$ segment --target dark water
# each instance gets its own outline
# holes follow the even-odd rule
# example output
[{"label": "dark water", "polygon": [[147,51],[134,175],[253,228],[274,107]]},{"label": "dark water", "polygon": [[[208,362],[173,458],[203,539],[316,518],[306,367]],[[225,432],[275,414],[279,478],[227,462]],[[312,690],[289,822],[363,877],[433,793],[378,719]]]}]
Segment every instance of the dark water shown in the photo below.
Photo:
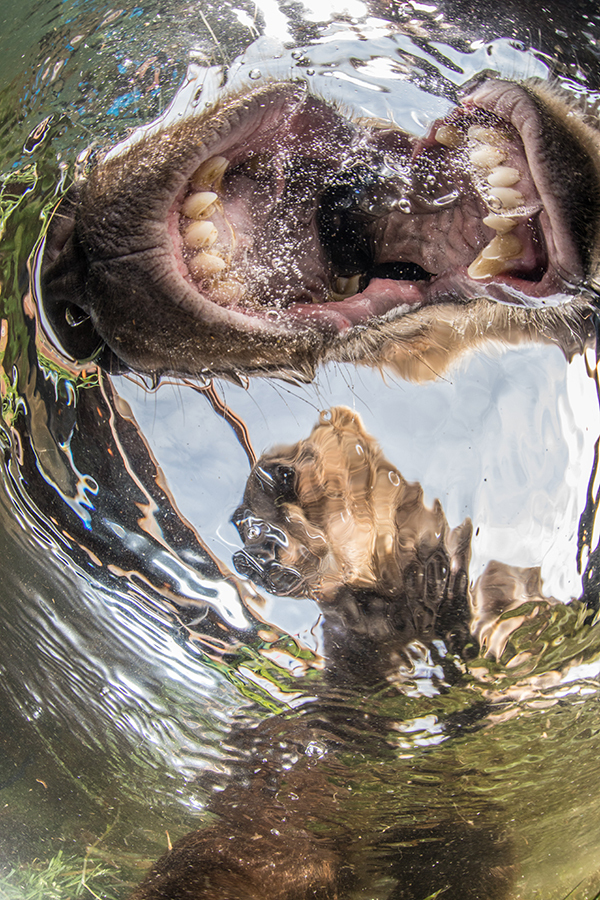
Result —
[{"label": "dark water", "polygon": [[[592,898],[600,887],[600,776],[598,765],[600,634],[579,603],[586,558],[596,548],[594,447],[600,430],[594,353],[568,363],[556,347],[491,348],[471,355],[443,378],[418,386],[345,365],[326,366],[309,387],[257,380],[245,386],[218,382],[214,390],[246,428],[256,453],[307,437],[323,409],[349,405],[407,481],[420,481],[429,504],[439,497],[451,527],[470,515],[476,530],[470,574],[473,583],[491,558],[516,566],[541,566],[545,594],[562,602],[524,623],[501,661],[445,659],[416,643],[402,680],[365,687],[359,677],[331,688],[323,672],[320,613],[313,601],[276,598],[236,576],[231,560],[241,543],[230,519],[241,499],[249,472],[247,446],[202,393],[181,382],[152,386],[67,361],[45,334],[36,306],[40,243],[56,199],[91,154],[159,116],[194,111],[227,88],[273,76],[306,78],[320,94],[357,114],[390,118],[417,135],[453,105],[459,85],[487,68],[511,79],[556,74],[595,113],[599,19],[575,6],[577,31],[550,16],[540,28],[526,6],[475,24],[467,11],[423,4],[306,3],[177,3],[122,7],[45,1],[3,11],[0,111],[1,316],[2,490],[0,497],[0,864],[48,858],[61,849],[82,854],[92,843],[113,863],[140,867],[163,851],[167,841],[207,822],[206,803],[215,790],[245,779],[255,762],[252,748],[239,737],[259,722],[268,742],[292,739],[297,756],[289,790],[312,769],[344,796],[327,828],[342,830],[349,821],[370,847],[354,897],[386,898],[392,889],[394,846],[416,821],[438,830],[459,822],[510,840],[515,898]],[[303,797],[326,810],[327,793]],[[127,887],[114,884],[113,895],[126,897]],[[364,712],[380,723],[375,734]]]}]

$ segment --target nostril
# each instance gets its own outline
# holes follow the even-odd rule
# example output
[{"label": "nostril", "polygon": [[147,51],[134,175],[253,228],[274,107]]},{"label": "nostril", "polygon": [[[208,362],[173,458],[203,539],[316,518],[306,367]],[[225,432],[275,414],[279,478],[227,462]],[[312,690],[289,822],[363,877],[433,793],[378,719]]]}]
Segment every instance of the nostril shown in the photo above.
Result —
[{"label": "nostril", "polygon": [[275,562],[269,565],[264,576],[264,582],[265,586],[270,592],[282,595],[293,596],[299,594],[302,581],[302,575],[297,570],[283,566]]}]

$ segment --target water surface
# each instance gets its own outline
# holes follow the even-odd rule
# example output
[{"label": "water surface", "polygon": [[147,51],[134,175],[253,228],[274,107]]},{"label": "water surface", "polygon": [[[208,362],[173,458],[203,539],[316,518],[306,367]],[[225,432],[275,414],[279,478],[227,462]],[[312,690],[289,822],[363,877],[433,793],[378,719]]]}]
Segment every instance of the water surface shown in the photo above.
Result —
[{"label": "water surface", "polygon": [[[44,0],[4,14],[0,132],[2,243],[2,488],[0,496],[1,689],[0,864],[50,857],[61,849],[83,854],[91,844],[113,862],[141,866],[164,850],[167,840],[206,823],[209,796],[251,771],[254,756],[238,735],[278,713],[305,735],[305,765],[346,790],[340,826],[349,821],[379,849],[353,896],[384,899],[392,891],[395,836],[382,848],[381,835],[414,823],[481,822],[481,833],[509,835],[515,866],[514,898],[593,898],[600,886],[597,852],[600,786],[597,763],[599,632],[579,603],[587,557],[598,545],[593,528],[596,494],[594,453],[600,428],[594,354],[567,363],[558,349],[540,345],[506,349],[498,344],[468,356],[442,378],[420,386],[347,365],[324,366],[311,386],[256,379],[240,386],[218,380],[213,389],[246,428],[255,454],[306,438],[323,411],[342,404],[358,412],[368,432],[407,480],[420,482],[429,505],[439,498],[451,528],[470,516],[475,528],[470,576],[473,583],[491,559],[521,567],[540,566],[545,594],[562,602],[534,623],[524,623],[507,658],[448,662],[446,669],[425,653],[401,685],[338,685],[332,697],[323,672],[320,610],[313,601],[272,596],[237,576],[231,561],[241,542],[231,521],[250,471],[247,449],[202,393],[183,383],[149,385],[130,375],[112,376],[67,360],[45,332],[36,307],[40,243],[57,198],[97,149],[129,139],[130,129],[190,114],[229,89],[271,78],[299,78],[352,114],[381,117],[419,135],[455,104],[460,86],[485,69],[513,79],[557,73],[565,87],[595,110],[598,98],[593,69],[600,26],[596,17],[578,34],[558,34],[552,48],[517,22],[494,33],[432,4],[370,5],[360,2],[149,4],[54,3]],[[377,738],[359,721],[365,708],[383,723]],[[117,878],[108,896],[127,896]]]}]

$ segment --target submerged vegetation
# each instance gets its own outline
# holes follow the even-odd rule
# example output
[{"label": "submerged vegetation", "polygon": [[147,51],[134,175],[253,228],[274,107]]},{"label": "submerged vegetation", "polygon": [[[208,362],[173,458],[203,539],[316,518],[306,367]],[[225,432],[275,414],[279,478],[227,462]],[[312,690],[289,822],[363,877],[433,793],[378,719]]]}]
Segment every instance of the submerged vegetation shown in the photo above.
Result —
[{"label": "submerged vegetation", "polygon": [[[0,900],[75,900],[75,898],[96,898],[96,900],[122,900],[130,891],[136,878],[131,872],[126,862],[122,863],[111,860],[92,860],[93,847],[84,857],[68,855],[60,851],[48,860],[36,860],[25,865],[17,865],[0,870]],[[130,864],[131,869],[137,868],[137,860],[132,860]]]}]

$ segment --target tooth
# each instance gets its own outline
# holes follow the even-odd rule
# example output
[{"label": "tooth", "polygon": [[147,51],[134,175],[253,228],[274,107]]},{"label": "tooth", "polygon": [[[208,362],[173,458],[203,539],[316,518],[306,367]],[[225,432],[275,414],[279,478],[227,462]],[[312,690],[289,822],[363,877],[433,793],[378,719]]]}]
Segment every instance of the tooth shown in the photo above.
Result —
[{"label": "tooth", "polygon": [[457,148],[463,145],[465,141],[463,133],[457,128],[451,125],[442,125],[436,130],[435,139],[438,143],[451,149]]},{"label": "tooth", "polygon": [[348,278],[342,277],[336,277],[333,282],[332,286],[331,297],[335,300],[342,300],[354,295],[359,291],[361,275],[357,274]]},{"label": "tooth", "polygon": [[216,184],[219,188],[221,180],[229,165],[229,160],[219,155],[206,160],[200,165],[191,178],[191,182],[192,186],[200,189],[210,184]]},{"label": "tooth", "polygon": [[517,224],[517,222],[509,217],[505,216],[500,216],[493,213],[490,213],[483,218],[483,223],[495,231],[499,234],[505,234],[511,231]]},{"label": "tooth", "polygon": [[216,193],[208,191],[203,191],[194,193],[188,196],[182,205],[182,214],[190,218],[200,219],[206,214],[212,205],[219,197]]},{"label": "tooth", "polygon": [[245,290],[243,285],[239,282],[232,280],[220,281],[211,295],[211,299],[220,305],[229,306],[240,305],[244,295]]},{"label": "tooth", "polygon": [[523,250],[523,246],[519,238],[515,234],[509,233],[502,235],[498,235],[482,250],[481,255],[484,259],[501,260],[508,260],[520,256]]},{"label": "tooth", "polygon": [[189,269],[193,277],[198,279],[205,278],[209,279],[215,277],[224,272],[227,266],[223,259],[213,254],[205,252],[200,252],[189,262]]},{"label": "tooth", "polygon": [[479,125],[471,125],[468,129],[467,134],[469,139],[480,142],[497,146],[502,146],[505,142],[506,136],[503,132],[487,127]]},{"label": "tooth", "polygon": [[494,209],[512,209],[524,205],[524,198],[520,192],[510,187],[495,187],[489,191],[489,205]]},{"label": "tooth", "polygon": [[510,268],[511,263],[506,260],[485,258],[480,253],[470,265],[467,270],[468,275],[473,279],[482,279],[488,277],[492,277]]},{"label": "tooth", "polygon": [[492,186],[509,187],[513,185],[519,181],[521,177],[520,173],[517,169],[507,166],[498,166],[491,171],[487,178],[487,182]]},{"label": "tooth", "polygon": [[209,249],[216,241],[218,237],[218,230],[210,220],[194,221],[184,232],[184,240],[187,246],[193,249],[200,249],[204,248]]},{"label": "tooth", "polygon": [[469,154],[469,158],[472,163],[483,168],[492,169],[496,167],[505,160],[507,155],[505,151],[493,146],[489,144],[484,144],[479,148],[472,150]]}]

